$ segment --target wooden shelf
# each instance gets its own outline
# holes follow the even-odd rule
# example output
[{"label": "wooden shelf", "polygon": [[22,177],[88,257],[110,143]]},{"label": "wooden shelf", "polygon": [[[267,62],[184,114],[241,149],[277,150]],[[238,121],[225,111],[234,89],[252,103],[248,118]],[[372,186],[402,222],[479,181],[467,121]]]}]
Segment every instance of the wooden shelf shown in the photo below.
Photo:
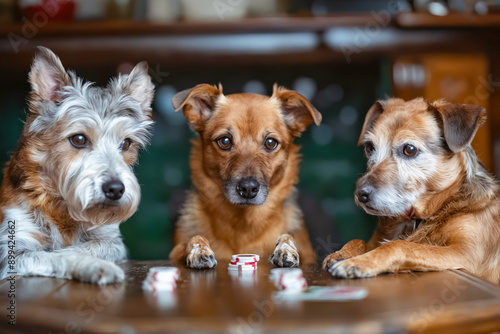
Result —
[{"label": "wooden shelf", "polygon": [[473,14],[451,13],[445,16],[437,16],[424,13],[400,13],[395,18],[395,23],[398,27],[405,28],[421,29],[424,28],[477,28],[500,29],[500,14],[493,14],[483,15]]},{"label": "wooden shelf", "polygon": [[[158,23],[143,21],[93,21],[71,22],[52,22],[43,26],[36,27],[36,37],[92,36],[149,35],[217,34],[225,34],[267,32],[320,31],[337,27],[354,27],[363,28],[368,27],[372,29],[393,27],[418,29],[433,28],[477,28],[500,29],[500,14],[481,15],[453,13],[446,16],[436,16],[425,13],[401,13],[393,17],[387,22],[382,22],[386,19],[382,15],[373,13],[343,13],[324,16],[291,16],[246,18],[239,20],[231,20],[208,22],[178,21],[167,23]],[[0,25],[0,34],[6,36],[11,33],[22,35],[27,27],[27,23],[12,23]]]},{"label": "wooden shelf", "polygon": [[[6,37],[0,41],[0,55],[5,65],[1,66],[4,72],[14,73],[20,69],[26,72],[38,44],[51,48],[64,60],[66,65],[73,68],[89,67],[112,67],[124,61],[134,63],[146,58],[151,63],[172,66],[230,66],[263,65],[272,66],[283,65],[310,64],[358,61],[376,61],[377,57],[392,57],[398,55],[419,53],[423,50],[435,52],[482,52],[486,54],[499,53],[498,32],[500,28],[500,14],[480,15],[453,14],[445,17],[416,13],[403,13],[389,19],[382,13],[344,13],[319,17],[299,16],[250,18],[212,22],[179,21],[170,23],[160,23],[129,21],[106,21],[58,23],[54,22],[37,28],[33,33],[34,28],[22,23],[0,25],[0,34]],[[13,37],[22,39],[13,42]]]},{"label": "wooden shelf", "polygon": [[[65,22],[52,22],[38,29],[37,37],[72,36],[134,35],[172,35],[195,34],[207,34],[271,32],[317,31],[339,26],[347,27],[362,26],[374,20],[373,16],[368,13],[364,14],[353,14],[348,13],[344,14],[317,17],[305,16],[269,17],[247,18],[239,20],[229,20],[209,22],[179,21],[168,23],[158,23],[143,21],[107,21]],[[0,34],[5,36],[10,33],[22,34],[25,24],[15,23],[0,26]]]}]

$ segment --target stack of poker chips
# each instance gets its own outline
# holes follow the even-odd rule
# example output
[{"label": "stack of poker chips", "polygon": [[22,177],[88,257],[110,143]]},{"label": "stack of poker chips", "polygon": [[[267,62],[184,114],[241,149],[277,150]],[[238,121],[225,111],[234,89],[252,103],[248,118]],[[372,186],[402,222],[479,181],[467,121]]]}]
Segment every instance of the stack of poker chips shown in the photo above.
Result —
[{"label": "stack of poker chips", "polygon": [[172,291],[176,289],[176,282],[179,277],[179,269],[175,267],[153,267],[149,269],[148,274],[146,278],[143,282],[143,289],[151,291]]},{"label": "stack of poker chips", "polygon": [[275,268],[271,270],[270,278],[274,283],[275,287],[280,290],[285,290],[289,292],[299,292],[307,288],[307,282],[303,276],[302,270],[298,268]]},{"label": "stack of poker chips", "polygon": [[253,271],[257,269],[257,263],[260,259],[260,256],[255,254],[237,254],[232,256],[231,260],[228,266],[228,270],[242,271],[247,270],[251,270]]}]

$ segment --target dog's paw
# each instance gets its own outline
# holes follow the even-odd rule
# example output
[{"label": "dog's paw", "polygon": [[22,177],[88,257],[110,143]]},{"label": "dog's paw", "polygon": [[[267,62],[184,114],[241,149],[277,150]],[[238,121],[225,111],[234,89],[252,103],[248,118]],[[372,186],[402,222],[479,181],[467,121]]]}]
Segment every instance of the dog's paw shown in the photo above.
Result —
[{"label": "dog's paw", "polygon": [[332,266],[336,263],[343,260],[339,252],[335,252],[326,257],[322,265],[323,269],[329,271]]},{"label": "dog's paw", "polygon": [[344,260],[339,260],[327,269],[333,276],[340,278],[361,278],[374,277],[381,272],[377,270],[367,260],[359,258],[355,258]]},{"label": "dog's paw", "polygon": [[197,244],[193,244],[193,245],[189,254],[187,257],[186,262],[187,267],[197,269],[201,269],[214,268],[217,264],[214,253],[210,247],[203,245]]},{"label": "dog's paw", "polygon": [[118,283],[124,281],[125,275],[122,269],[115,264],[111,262],[96,258],[90,258],[78,262],[73,269],[71,274],[71,278],[84,282],[101,285],[113,283]]},{"label": "dog's paw", "polygon": [[286,233],[278,238],[277,245],[274,251],[269,258],[269,262],[274,265],[280,267],[297,267],[299,264],[299,255],[296,247],[291,236]]}]

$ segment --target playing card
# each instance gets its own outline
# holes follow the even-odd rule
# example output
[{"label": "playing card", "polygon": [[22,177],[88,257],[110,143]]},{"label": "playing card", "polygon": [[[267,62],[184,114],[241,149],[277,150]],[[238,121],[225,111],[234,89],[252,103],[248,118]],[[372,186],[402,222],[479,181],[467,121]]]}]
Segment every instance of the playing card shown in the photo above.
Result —
[{"label": "playing card", "polygon": [[274,293],[273,298],[276,300],[319,301],[344,301],[364,299],[368,294],[367,289],[359,287],[341,286],[311,286],[303,291],[297,292],[279,291]]}]

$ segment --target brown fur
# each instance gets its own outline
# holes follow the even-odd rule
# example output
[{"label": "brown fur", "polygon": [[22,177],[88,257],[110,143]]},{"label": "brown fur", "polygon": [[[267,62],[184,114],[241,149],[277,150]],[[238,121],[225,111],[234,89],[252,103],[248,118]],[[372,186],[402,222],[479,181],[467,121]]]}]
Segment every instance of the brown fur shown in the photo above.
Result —
[{"label": "brown fur", "polygon": [[[295,242],[302,262],[315,262],[315,257],[302,218],[301,212],[296,203],[294,186],[298,181],[299,148],[293,144],[293,138],[299,135],[313,121],[319,124],[321,116],[306,99],[297,93],[276,87],[272,97],[250,94],[236,94],[224,96],[221,89],[208,85],[201,85],[177,94],[172,100],[176,110],[183,108],[184,114],[194,130],[199,133],[199,139],[194,140],[190,159],[191,177],[195,190],[190,193],[183,207],[175,232],[175,246],[170,255],[172,261],[187,261],[190,267],[206,268],[211,266],[203,262],[201,257],[214,255],[220,259],[230,260],[231,255],[241,253],[272,254],[279,237],[286,233],[292,235],[291,246]],[[237,205],[228,200],[223,188],[234,179],[253,176],[269,189],[267,198],[261,205]],[[221,150],[216,143],[216,139],[230,133],[235,145],[228,151]],[[262,147],[268,133],[280,143],[276,150],[268,152]],[[201,247],[193,254],[193,244],[197,244]],[[190,254],[198,259],[189,258]]]},{"label": "brown fur", "polygon": [[[413,140],[426,150],[425,143],[440,142],[439,146],[429,150],[434,155],[435,171],[427,172],[427,179],[412,180],[410,175],[398,169],[397,158],[387,157],[382,161],[369,160],[367,173],[358,180],[355,201],[369,213],[379,216],[379,222],[373,236],[367,244],[359,239],[347,243],[341,250],[325,258],[324,265],[334,276],[350,278],[374,276],[384,272],[413,271],[430,271],[450,269],[462,269],[495,283],[500,283],[500,249],[498,245],[500,238],[500,189],[497,182],[478,161],[470,143],[480,125],[485,121],[485,109],[469,105],[459,105],[440,101],[430,104],[420,99],[407,102],[397,99],[391,99],[384,104],[377,102],[367,115],[359,143],[368,145],[373,139],[388,146],[401,142],[396,139],[402,135]],[[411,192],[414,187],[419,189],[419,195],[406,212],[390,215],[384,214],[371,202],[382,187],[392,188],[395,181],[406,182],[404,186]],[[362,192],[368,186],[373,187],[369,202],[361,198]],[[383,145],[379,144],[374,150],[380,150]],[[408,162],[413,164],[417,158]]]}]

